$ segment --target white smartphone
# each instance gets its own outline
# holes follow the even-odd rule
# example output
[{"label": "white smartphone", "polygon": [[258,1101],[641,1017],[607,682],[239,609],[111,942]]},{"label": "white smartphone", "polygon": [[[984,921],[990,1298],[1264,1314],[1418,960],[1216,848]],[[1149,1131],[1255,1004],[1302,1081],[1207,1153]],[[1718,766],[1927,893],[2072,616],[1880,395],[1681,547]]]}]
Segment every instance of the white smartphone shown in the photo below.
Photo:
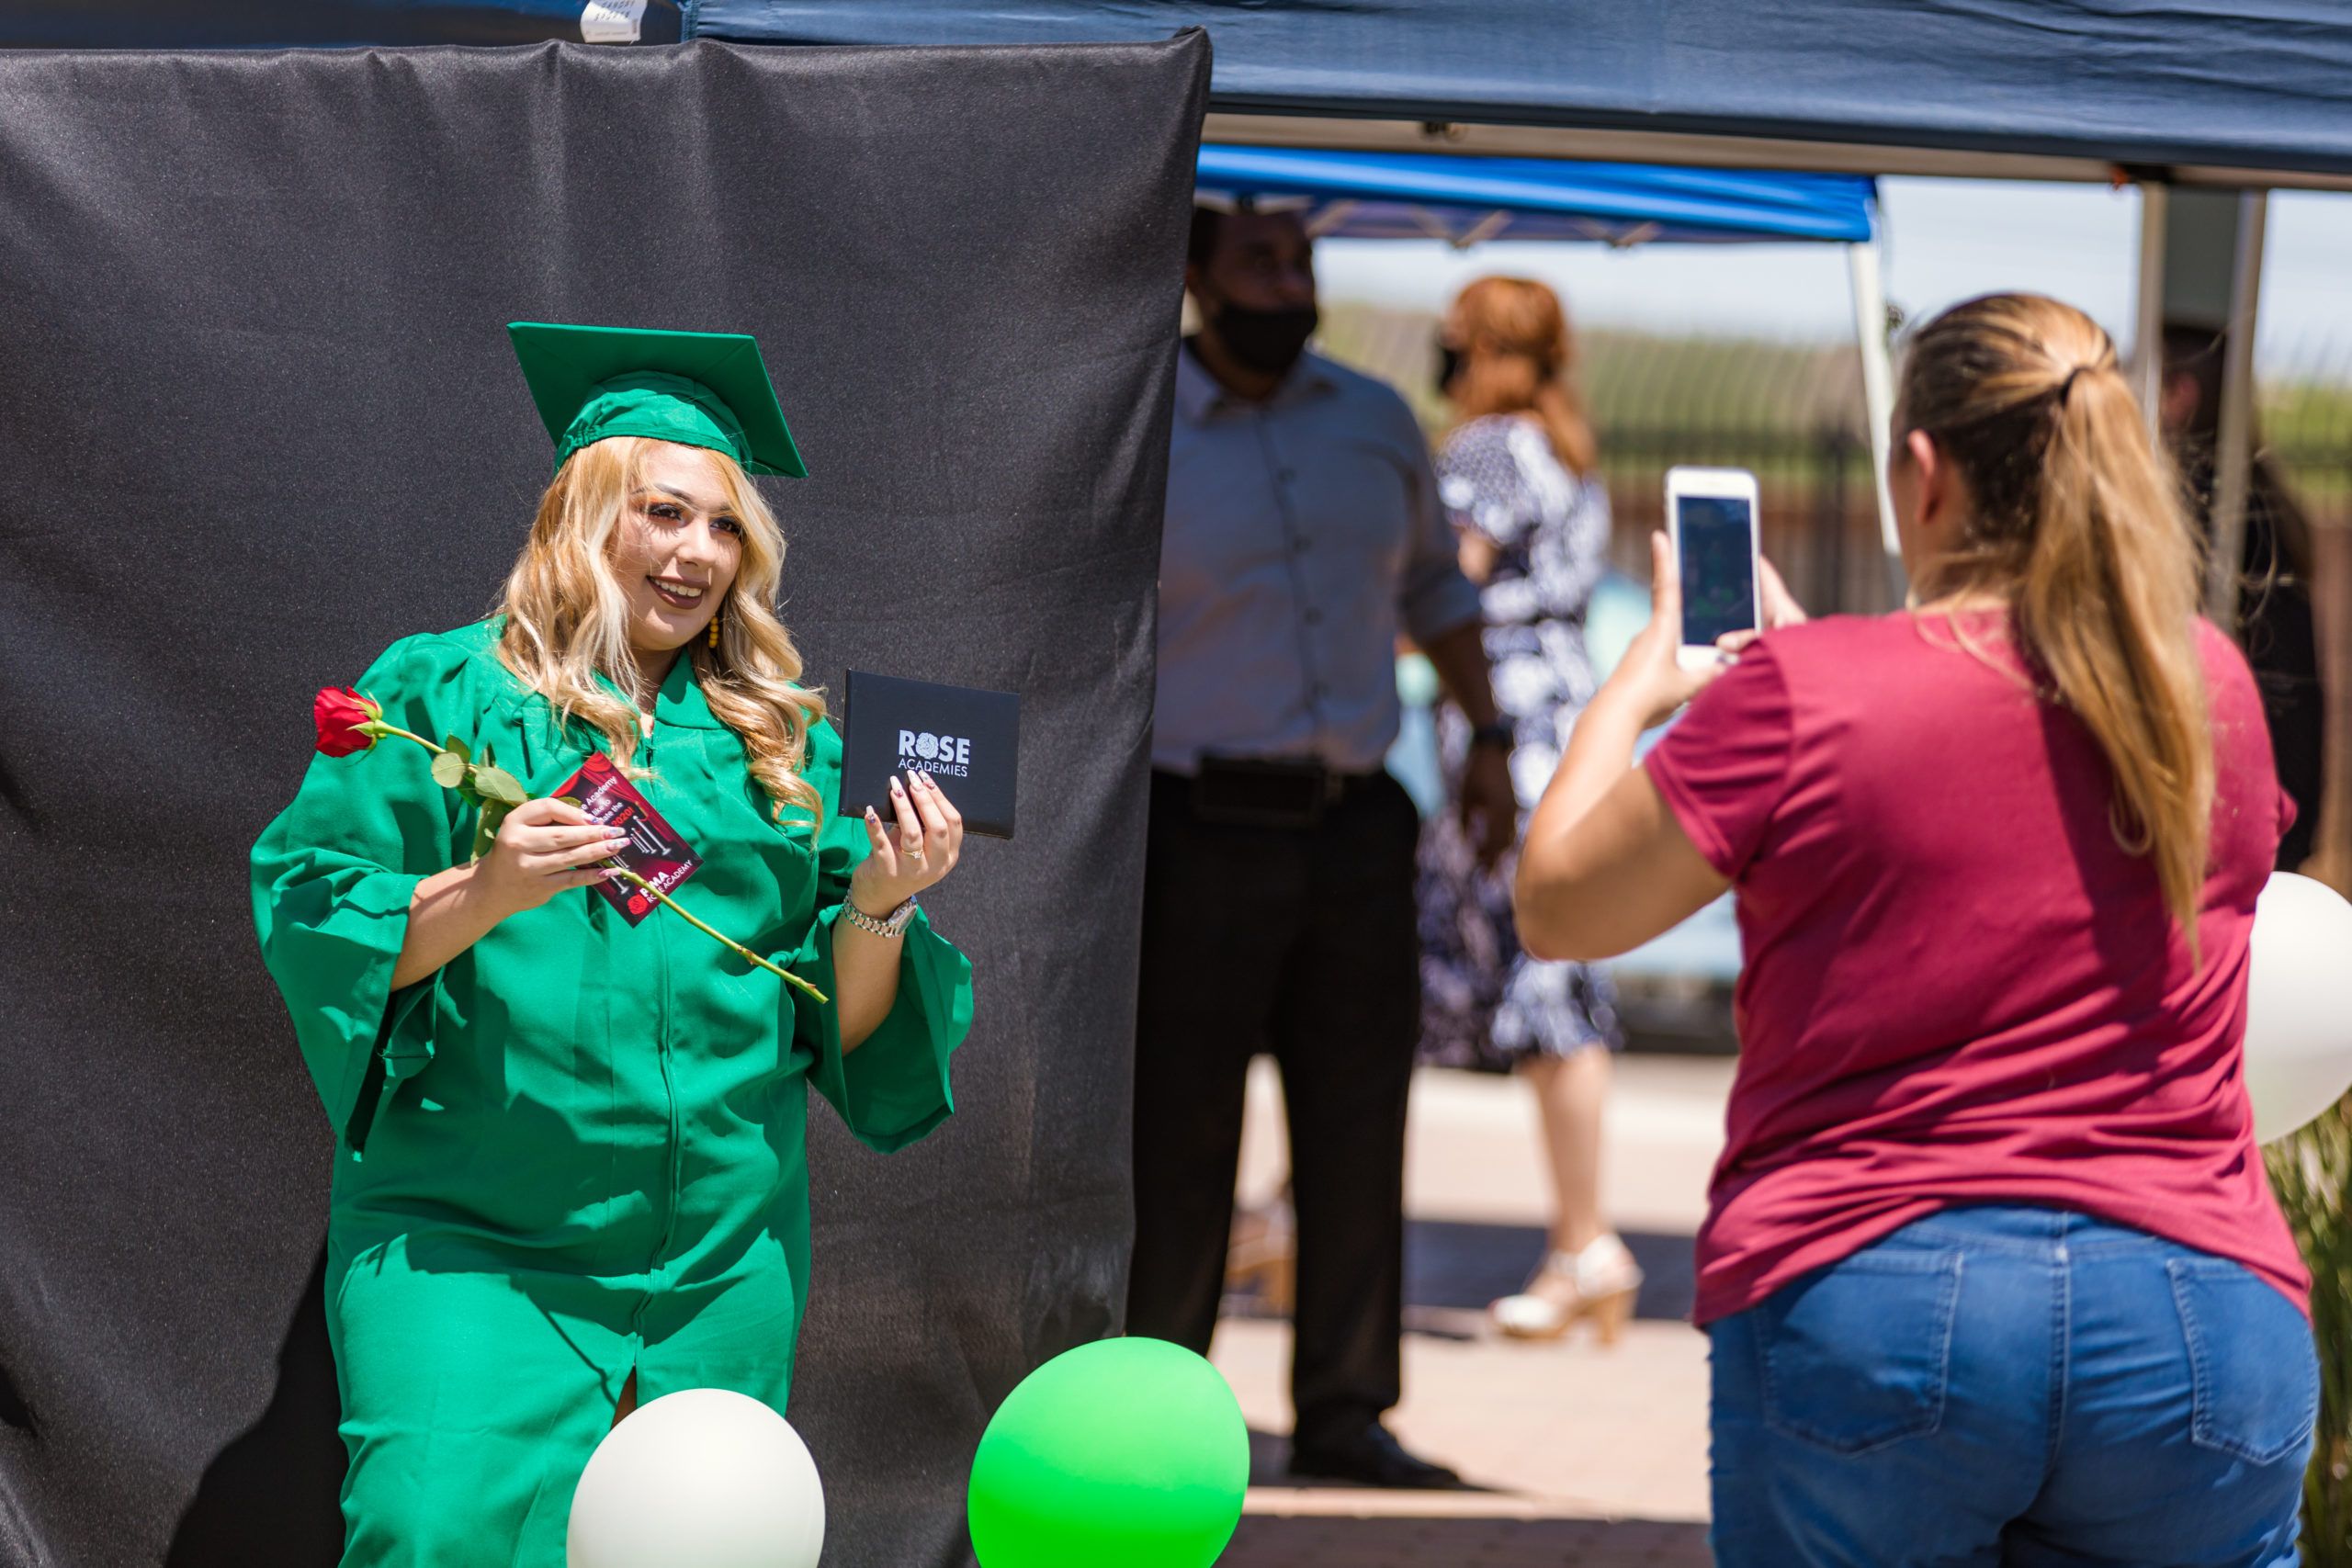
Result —
[{"label": "white smartphone", "polygon": [[1687,668],[1702,668],[1720,657],[1715,645],[1724,636],[1760,626],[1757,479],[1745,469],[1675,467],[1666,476],[1666,505],[1673,559],[1680,581],[1681,623],[1678,660]]}]

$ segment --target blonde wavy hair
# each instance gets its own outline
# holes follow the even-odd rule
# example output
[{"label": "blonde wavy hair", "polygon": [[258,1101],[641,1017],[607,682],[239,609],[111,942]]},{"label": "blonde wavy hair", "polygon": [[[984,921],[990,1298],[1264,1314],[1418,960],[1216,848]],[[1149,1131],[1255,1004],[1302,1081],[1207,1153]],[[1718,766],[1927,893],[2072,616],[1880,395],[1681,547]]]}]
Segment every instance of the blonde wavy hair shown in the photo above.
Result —
[{"label": "blonde wavy hair", "polygon": [[2215,765],[2199,636],[2199,546],[2168,462],[2156,450],[2108,335],[2078,310],[2041,296],[2005,293],[1962,303],[1920,328],[1909,344],[1898,401],[1897,430],[1925,432],[1964,478],[1973,505],[1962,547],[1927,566],[1916,589],[1920,600],[1985,592],[2008,603],[2014,636],[2051,695],[2082,718],[2113,771],[2112,829],[2125,851],[2152,860],[2164,899],[2195,956],[2215,788]]},{"label": "blonde wavy hair", "polygon": [[1448,390],[1462,423],[1494,413],[1528,413],[1538,423],[1560,464],[1578,479],[1590,476],[1599,465],[1597,444],[1575,377],[1576,348],[1572,330],[1557,294],[1544,283],[1531,279],[1491,276],[1470,283],[1457,298],[1453,309],[1462,338],[1463,366]]},{"label": "blonde wavy hair", "polygon": [[[496,656],[522,683],[547,698],[566,726],[581,722],[603,735],[608,753],[634,778],[647,775],[631,762],[640,741],[639,709],[597,680],[600,674],[633,691],[638,669],[627,634],[628,601],[610,564],[615,536],[637,491],[647,438],[615,436],[581,448],[565,463],[543,495],[526,543],[510,576],[498,612],[506,617]],[[721,605],[718,646],[699,635],[684,648],[711,712],[745,742],[752,773],[769,796],[775,819],[789,806],[805,812],[812,828],[821,823],[821,798],[804,776],[810,728],[827,713],[823,694],[797,685],[804,663],[774,608],[786,547],[776,518],[741,468],[723,453],[709,453],[743,540],[738,570]]]}]

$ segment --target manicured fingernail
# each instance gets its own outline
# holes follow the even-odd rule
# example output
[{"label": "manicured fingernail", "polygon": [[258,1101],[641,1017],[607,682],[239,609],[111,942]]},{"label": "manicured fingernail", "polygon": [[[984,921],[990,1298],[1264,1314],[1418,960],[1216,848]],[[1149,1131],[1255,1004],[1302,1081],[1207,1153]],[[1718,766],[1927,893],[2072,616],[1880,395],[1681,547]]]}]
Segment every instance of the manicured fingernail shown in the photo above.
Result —
[{"label": "manicured fingernail", "polygon": [[870,806],[865,809],[865,816],[869,822],[879,822],[878,815],[875,808]]},{"label": "manicured fingernail", "polygon": [[890,777],[890,787],[894,795],[905,793],[899,780],[895,774]]}]

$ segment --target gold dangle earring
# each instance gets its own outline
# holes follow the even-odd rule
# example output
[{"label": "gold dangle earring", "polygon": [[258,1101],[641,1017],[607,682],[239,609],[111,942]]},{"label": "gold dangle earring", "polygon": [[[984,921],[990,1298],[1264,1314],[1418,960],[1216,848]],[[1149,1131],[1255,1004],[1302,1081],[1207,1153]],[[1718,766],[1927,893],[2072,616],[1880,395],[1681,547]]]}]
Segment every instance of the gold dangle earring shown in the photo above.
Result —
[{"label": "gold dangle earring", "polygon": [[713,650],[718,647],[720,635],[720,625],[723,609],[723,604],[718,611],[715,611],[709,626],[708,637],[708,645]]}]

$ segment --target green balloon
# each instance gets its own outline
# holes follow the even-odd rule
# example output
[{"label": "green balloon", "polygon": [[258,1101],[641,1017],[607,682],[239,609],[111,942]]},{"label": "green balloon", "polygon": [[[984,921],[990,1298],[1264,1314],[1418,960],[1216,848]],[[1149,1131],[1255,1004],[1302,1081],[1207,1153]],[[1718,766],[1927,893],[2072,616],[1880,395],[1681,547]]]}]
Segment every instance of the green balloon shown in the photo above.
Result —
[{"label": "green balloon", "polygon": [[1097,1342],[1063,1353],[1023,1381],[1000,1408],[981,1438],[970,1483],[968,1517],[975,1550],[982,1568],[1210,1568],[1229,1542],[1241,1515],[1250,1461],[1247,1427],[1232,1391],[1207,1360],[1169,1342],[1131,1337]]}]

